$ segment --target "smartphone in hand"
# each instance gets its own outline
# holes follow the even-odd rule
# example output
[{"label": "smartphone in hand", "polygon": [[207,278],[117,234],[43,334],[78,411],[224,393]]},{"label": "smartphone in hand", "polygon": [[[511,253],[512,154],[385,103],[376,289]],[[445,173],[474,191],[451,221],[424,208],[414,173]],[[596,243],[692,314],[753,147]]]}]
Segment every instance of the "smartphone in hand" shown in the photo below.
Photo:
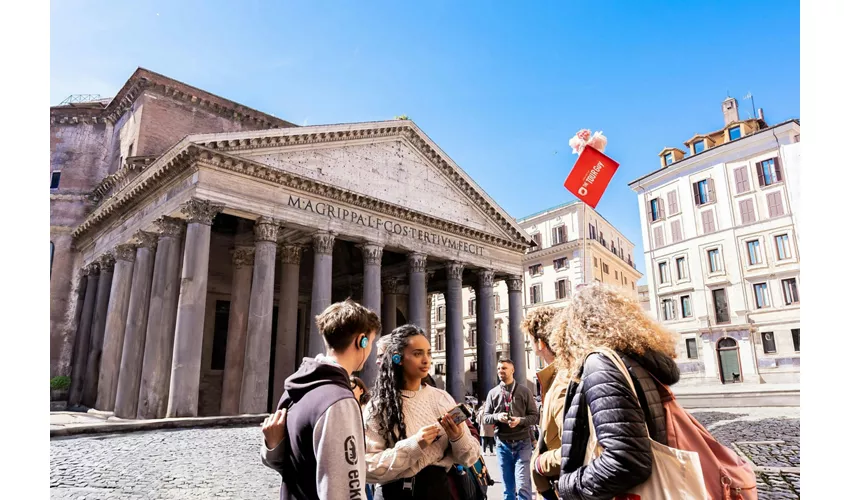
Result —
[{"label": "smartphone in hand", "polygon": [[[458,425],[471,417],[472,413],[465,404],[461,403],[448,412],[448,414],[452,421],[457,425]],[[440,421],[443,419],[440,417]]]}]

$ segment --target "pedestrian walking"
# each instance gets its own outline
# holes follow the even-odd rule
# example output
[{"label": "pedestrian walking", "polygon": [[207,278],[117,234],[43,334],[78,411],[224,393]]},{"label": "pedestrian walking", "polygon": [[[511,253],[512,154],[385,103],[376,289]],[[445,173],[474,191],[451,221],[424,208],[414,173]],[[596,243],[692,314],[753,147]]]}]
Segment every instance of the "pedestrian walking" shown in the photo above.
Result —
[{"label": "pedestrian walking", "polygon": [[451,498],[448,472],[454,464],[472,466],[480,456],[480,446],[465,423],[455,424],[446,414],[457,405],[448,393],[422,382],[428,375],[431,365],[431,346],[422,329],[413,325],[403,325],[393,331],[386,346],[372,398],[365,410],[367,479],[371,483],[378,483],[375,494],[375,500]]},{"label": "pedestrian walking", "polygon": [[479,409],[478,414],[478,419],[481,431],[480,432],[482,444],[482,452],[486,455],[488,449],[490,455],[495,454],[495,424],[488,424],[484,423],[484,405],[482,404]]},{"label": "pedestrian walking", "polygon": [[496,451],[505,488],[504,500],[531,500],[530,458],[534,447],[531,427],[537,424],[539,415],[534,397],[530,389],[514,379],[514,365],[512,360],[504,358],[499,361],[498,367],[499,385],[491,390],[486,397],[483,422],[495,425]]}]

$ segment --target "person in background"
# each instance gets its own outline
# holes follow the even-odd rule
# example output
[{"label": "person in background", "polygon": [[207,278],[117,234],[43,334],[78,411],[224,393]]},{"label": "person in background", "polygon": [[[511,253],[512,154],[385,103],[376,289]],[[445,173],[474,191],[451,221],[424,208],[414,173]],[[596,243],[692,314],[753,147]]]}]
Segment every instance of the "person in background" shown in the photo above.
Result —
[{"label": "person in background", "polygon": [[491,455],[496,453],[494,451],[495,443],[495,424],[488,424],[484,423],[484,406],[482,403],[478,411],[478,419],[482,444],[482,451],[486,456],[488,448]]},{"label": "person in background", "polygon": [[514,379],[514,364],[512,360],[503,357],[498,364],[498,375],[501,383],[489,392],[485,402],[483,423],[495,425],[496,451],[505,487],[504,492],[504,500],[532,500],[530,461],[534,446],[531,434],[531,427],[537,424],[539,415],[533,393],[526,387]]},{"label": "person in background", "polygon": [[[668,385],[678,382],[680,374],[675,360],[677,337],[646,315],[636,300],[617,288],[595,283],[580,289],[568,303],[552,326],[549,341],[556,355],[556,362],[569,376],[561,444],[561,473],[557,483],[560,498],[580,499],[614,498],[645,482],[652,472],[653,458],[650,439],[663,444],[667,443],[666,417],[655,381]],[[585,464],[589,437],[588,408],[602,454]],[[635,386],[636,398],[625,376],[608,356],[593,352],[597,347],[613,350],[623,361]]]},{"label": "person in background", "polygon": [[375,336],[381,329],[380,320],[374,312],[350,300],[330,305],[315,320],[326,346],[326,354],[304,359],[298,371],[286,379],[283,394],[272,422],[264,422],[263,429],[264,442],[261,446],[261,459],[264,464],[280,473],[282,478],[280,496],[281,500],[339,500],[366,497],[366,476],[364,426],[360,406],[355,399],[349,382],[351,373],[361,369],[368,358]]},{"label": "person in background", "polygon": [[532,310],[522,321],[521,328],[531,341],[534,352],[547,365],[537,373],[538,385],[541,395],[539,430],[538,442],[531,459],[532,469],[532,477],[539,499],[556,499],[556,489],[553,481],[557,481],[561,468],[561,444],[564,406],[569,380],[564,371],[559,371],[555,363],[555,355],[549,345],[549,335],[552,326],[556,321],[558,309],[544,306]]},{"label": "person in background", "polygon": [[351,384],[351,388],[354,394],[355,398],[359,403],[362,409],[368,402],[370,398],[370,394],[363,380],[355,376],[351,376],[350,380]]},{"label": "person in background", "polygon": [[478,442],[465,423],[455,424],[446,414],[457,405],[448,393],[424,383],[431,366],[431,345],[421,328],[413,325],[404,325],[397,328],[389,335],[372,398],[365,410],[367,479],[371,483],[378,483],[374,498],[384,500],[405,499],[450,499],[448,471],[454,464],[470,466],[481,456]]}]

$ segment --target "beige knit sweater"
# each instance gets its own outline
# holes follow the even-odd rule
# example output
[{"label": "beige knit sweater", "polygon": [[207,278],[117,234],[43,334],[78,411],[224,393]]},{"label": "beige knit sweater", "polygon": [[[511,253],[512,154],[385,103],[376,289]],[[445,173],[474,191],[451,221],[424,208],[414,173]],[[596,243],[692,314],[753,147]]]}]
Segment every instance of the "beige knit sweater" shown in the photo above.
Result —
[{"label": "beige knit sweater", "polygon": [[[371,403],[366,406],[364,414],[366,441],[367,482],[383,484],[402,478],[412,477],[425,467],[432,465],[442,466],[447,469],[454,463],[470,466],[479,458],[481,453],[479,444],[465,424],[461,425],[463,435],[456,441],[451,443],[442,426],[437,439],[423,450],[414,436],[422,428],[434,423],[457,404],[447,392],[426,385],[419,391],[402,391],[403,399],[402,407],[408,438],[398,441],[393,448],[387,448],[385,441],[379,432],[378,424],[373,415],[374,408]],[[449,445],[452,449],[446,454]]]}]

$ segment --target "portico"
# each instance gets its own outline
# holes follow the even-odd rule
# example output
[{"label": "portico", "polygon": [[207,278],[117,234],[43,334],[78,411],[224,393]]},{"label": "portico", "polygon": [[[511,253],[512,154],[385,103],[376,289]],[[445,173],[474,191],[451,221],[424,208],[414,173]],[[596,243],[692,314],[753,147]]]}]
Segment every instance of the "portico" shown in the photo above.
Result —
[{"label": "portico", "polygon": [[[497,384],[492,286],[503,279],[519,292],[521,259],[531,241],[524,231],[411,121],[396,121],[278,129],[188,136],[148,165],[127,183],[105,188],[96,208],[73,232],[74,244],[91,288],[93,267],[114,255],[124,267],[115,266],[107,306],[99,293],[85,291],[79,327],[90,331],[95,304],[105,317],[106,332],[96,401],[123,418],[153,418],[267,412],[279,400],[283,379],[295,370],[304,356],[313,356],[325,350],[312,318],[332,302],[351,297],[379,313],[385,332],[408,321],[430,331],[429,295],[441,292],[447,298],[447,390],[460,402],[464,396],[461,287],[475,287],[486,300],[478,302],[479,393]],[[517,318],[510,317],[510,339],[524,345]],[[510,293],[510,315],[521,314],[521,293]],[[369,384],[375,378],[374,352],[361,375]],[[137,253],[124,258],[129,244]]]}]

